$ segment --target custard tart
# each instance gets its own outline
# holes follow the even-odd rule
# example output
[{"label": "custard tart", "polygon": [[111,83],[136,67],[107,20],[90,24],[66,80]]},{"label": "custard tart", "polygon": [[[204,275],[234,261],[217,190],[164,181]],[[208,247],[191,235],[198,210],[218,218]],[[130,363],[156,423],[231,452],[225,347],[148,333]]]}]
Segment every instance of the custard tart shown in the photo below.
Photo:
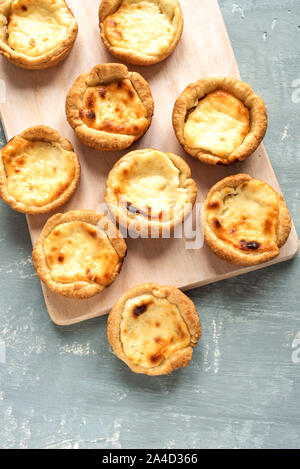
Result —
[{"label": "custard tart", "polygon": [[86,299],[99,293],[115,281],[119,274],[127,251],[126,243],[117,229],[106,217],[89,210],[77,210],[55,215],[48,220],[39,237],[33,252],[33,261],[38,277],[53,291],[67,297],[79,299]]},{"label": "custard tart", "polygon": [[287,242],[291,229],[291,218],[284,199],[268,184],[244,174],[238,174],[224,179],[216,184],[209,192],[204,205],[204,213],[205,239],[207,244],[216,255],[228,262],[245,266],[251,266],[269,261],[279,255],[281,247]]},{"label": "custard tart", "polygon": [[183,29],[183,18],[181,8],[177,0],[103,0],[100,6],[99,16],[101,35],[102,40],[106,48],[115,56],[121,60],[136,65],[151,65],[160,62],[169,56],[175,49],[181,37]]},{"label": "custard tart", "polygon": [[76,39],[78,31],[78,26],[75,18],[72,12],[64,0],[3,0],[0,5],[0,53],[11,62],[18,66],[28,69],[45,69],[54,66],[66,57],[70,52]]},{"label": "custard tart", "polygon": [[152,149],[144,149],[131,152],[121,158],[114,166],[107,179],[106,194],[105,200],[118,223],[130,230],[137,231],[141,234],[151,235],[151,230],[161,236],[166,230],[171,231],[177,223],[183,222],[186,216],[192,211],[197,195],[197,187],[195,182],[191,177],[191,172],[189,167],[181,157],[171,153],[166,153]]},{"label": "custard tart", "polygon": [[79,139],[89,147],[102,151],[114,151],[126,149],[145,134],[151,124],[154,104],[150,88],[148,84],[141,75],[135,72],[129,72],[126,66],[121,64],[102,64],[94,67],[89,73],[80,75],[69,92],[66,101],[66,113],[68,122],[75,131]]},{"label": "custard tart", "polygon": [[258,147],[264,138],[267,128],[267,110],[263,101],[252,89],[249,85],[233,78],[225,77],[204,78],[186,88],[176,101],[173,112],[173,126],[178,140],[187,153],[205,163],[213,165],[228,165],[234,162],[241,161],[251,155]]},{"label": "custard tart", "polygon": [[56,130],[46,126],[36,126],[28,129],[15,137],[0,150],[0,197],[15,210],[27,214],[38,214],[47,213],[60,207],[70,200],[78,186],[80,178],[80,165],[78,157],[74,151],[71,143],[60,135]]},{"label": "custard tart", "polygon": [[201,336],[201,326],[199,316],[194,304],[187,296],[177,289],[171,286],[160,286],[154,283],[150,283],[135,287],[122,296],[115,305],[110,313],[108,320],[108,339],[116,356],[126,363],[133,372],[153,376],[168,374],[177,369],[187,366],[191,361],[194,348],[197,344]]}]

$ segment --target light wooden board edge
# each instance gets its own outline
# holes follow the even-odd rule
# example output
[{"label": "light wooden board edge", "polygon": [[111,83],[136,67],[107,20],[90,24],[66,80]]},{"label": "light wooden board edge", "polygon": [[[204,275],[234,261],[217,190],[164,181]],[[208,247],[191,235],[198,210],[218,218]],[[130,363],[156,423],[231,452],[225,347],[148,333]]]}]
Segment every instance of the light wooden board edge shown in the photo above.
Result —
[{"label": "light wooden board edge", "polygon": [[[232,272],[222,275],[216,279],[217,278],[212,278],[207,280],[203,282],[196,283],[180,289],[185,292],[201,287],[216,283],[221,281],[240,276],[244,275],[251,272],[259,270],[294,259],[298,255],[300,247],[299,241],[297,248],[294,254],[284,257],[279,260],[271,261],[267,263],[252,267],[245,268]],[[41,284],[48,312],[51,319],[57,326],[66,326],[73,325],[89,320],[104,316],[108,314],[109,310],[106,311],[100,314],[94,313],[86,314],[85,316],[64,321],[60,321],[56,320],[54,315],[48,310],[47,295],[47,288],[42,284]]]}]

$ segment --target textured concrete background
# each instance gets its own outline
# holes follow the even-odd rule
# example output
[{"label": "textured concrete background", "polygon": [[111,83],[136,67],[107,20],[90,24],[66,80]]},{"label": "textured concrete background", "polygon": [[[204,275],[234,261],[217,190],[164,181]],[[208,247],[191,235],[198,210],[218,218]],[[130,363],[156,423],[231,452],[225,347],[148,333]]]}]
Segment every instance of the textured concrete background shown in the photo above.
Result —
[{"label": "textured concrete background", "polygon": [[[300,447],[300,365],[292,362],[293,343],[300,335],[299,307],[300,303],[299,274],[299,259],[238,278],[192,291],[190,295],[197,305],[203,324],[203,338],[190,366],[167,377],[149,378],[132,374],[109,350],[106,337],[106,317],[68,328],[57,328],[49,320],[38,280],[35,276],[31,260],[31,246],[24,215],[16,214],[1,202],[0,207],[0,279],[1,283],[0,314],[0,448],[7,448],[230,448],[277,448]],[[300,32],[300,0],[220,0],[221,6],[242,75],[263,97],[268,105],[270,124],[266,140],[267,148],[299,233],[300,229],[300,133],[299,126],[300,90],[299,50]]]}]

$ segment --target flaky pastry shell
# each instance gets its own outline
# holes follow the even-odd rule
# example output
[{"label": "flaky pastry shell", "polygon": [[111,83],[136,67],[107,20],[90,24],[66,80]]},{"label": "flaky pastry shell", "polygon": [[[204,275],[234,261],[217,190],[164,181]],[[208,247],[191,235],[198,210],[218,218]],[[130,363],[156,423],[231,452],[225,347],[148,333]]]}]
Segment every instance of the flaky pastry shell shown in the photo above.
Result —
[{"label": "flaky pastry shell", "polygon": [[[204,206],[204,228],[205,242],[214,253],[222,259],[230,263],[243,266],[251,266],[267,262],[278,256],[280,252],[280,248],[285,244],[289,236],[292,225],[291,219],[284,197],[273,190],[269,185],[253,178],[246,174],[238,174],[236,175],[227,177],[216,184],[212,187],[207,196]],[[272,190],[277,199],[274,223],[275,229],[275,246],[271,249],[259,250],[259,243],[251,239],[247,244],[242,242],[241,247],[238,248],[216,235],[209,220],[209,216],[212,210],[217,209],[218,201],[214,196],[224,189],[235,189],[245,184],[245,188],[250,181],[256,181],[263,184],[268,190]],[[270,230],[273,222],[272,218],[272,211],[269,207],[264,225],[264,229],[266,233]],[[215,221],[217,229],[222,229],[218,216]],[[248,198],[247,202],[248,208],[251,203],[251,199]],[[242,221],[243,224],[248,222],[246,216]],[[232,196],[228,193],[227,197]],[[257,202],[257,196],[255,195]]]},{"label": "flaky pastry shell", "polygon": [[[68,6],[65,0],[55,0],[58,6],[66,8],[70,16],[70,19],[66,28],[65,38],[63,40],[59,40],[49,51],[44,51],[40,54],[35,56],[28,55],[24,52],[17,51],[10,46],[8,42],[8,27],[10,20],[12,5],[16,0],[3,0],[0,4],[0,53],[8,60],[14,64],[22,68],[34,70],[45,69],[56,66],[59,62],[63,60],[68,56],[72,49],[78,33],[78,24],[71,10]],[[24,3],[20,2],[19,8],[24,11],[30,6],[32,6],[33,1],[25,0]],[[46,8],[48,1],[53,9],[53,3],[48,0],[41,0],[41,2],[35,0],[38,7],[40,2]],[[38,27],[42,28],[42,24]]]},{"label": "flaky pastry shell", "polygon": [[[147,283],[133,288],[123,295],[117,302],[109,314],[107,328],[108,339],[116,356],[126,363],[131,370],[135,373],[155,376],[168,374],[177,369],[188,366],[192,358],[193,350],[196,346],[201,336],[202,330],[198,313],[194,304],[186,295],[176,288],[172,286],[161,286],[155,283]],[[150,295],[154,298],[162,299],[166,299],[171,305],[175,305],[178,309],[180,317],[188,332],[189,336],[189,341],[184,347],[174,351],[171,355],[164,359],[159,365],[155,366],[156,356],[153,359],[154,363],[152,367],[141,366],[135,363],[126,356],[121,337],[121,325],[124,308],[128,301],[137,297],[141,297],[144,295]],[[139,306],[136,320],[138,321],[148,304],[144,306]],[[160,353],[163,353],[165,344],[163,344]],[[159,337],[156,337],[155,342],[159,343]],[[143,354],[143,350],[139,350],[139,354]],[[159,335],[159,327],[156,332]],[[136,330],[138,331],[138,325]],[[149,333],[153,331],[149,330]]]},{"label": "flaky pastry shell", "polygon": [[[122,157],[114,166],[110,172],[107,179],[105,200],[109,207],[115,219],[121,226],[130,230],[135,228],[138,233],[143,236],[151,236],[151,234],[162,236],[167,232],[172,233],[175,226],[184,221],[192,211],[197,195],[197,186],[195,182],[191,177],[191,170],[187,163],[180,157],[172,153],[165,153],[152,149],[140,149],[129,153]],[[147,213],[142,211],[140,207],[135,207],[129,204],[127,200],[121,202],[119,196],[124,177],[121,171],[125,171],[126,177],[130,177],[130,166],[135,164],[138,157],[146,156],[153,154],[154,161],[157,154],[162,154],[168,158],[179,172],[179,187],[186,190],[186,198],[184,207],[173,214],[170,212],[171,217],[158,217],[151,216],[151,206],[147,208]],[[159,199],[159,190],[153,186],[153,192]],[[146,167],[145,172],[140,174],[141,178],[147,176]],[[150,164],[151,169],[154,166]]]},{"label": "flaky pastry shell", "polygon": [[[125,149],[132,145],[135,141],[141,138],[148,129],[151,123],[154,109],[154,104],[150,88],[145,79],[139,74],[135,72],[129,72],[126,66],[122,64],[107,63],[95,66],[90,72],[80,75],[73,85],[68,94],[66,100],[66,113],[67,119],[70,125],[74,130],[78,138],[86,145],[100,151],[117,151]],[[83,102],[85,94],[89,88],[95,87],[103,85],[105,86],[116,82],[120,83],[124,80],[129,80],[145,110],[147,125],[138,135],[128,135],[111,131],[99,130],[89,127],[83,120]],[[95,118],[95,113],[92,108],[91,116]]]},{"label": "flaky pastry shell", "polygon": [[[266,107],[263,101],[252,89],[249,85],[234,78],[230,77],[212,77],[202,79],[189,85],[180,95],[176,100],[173,111],[173,125],[176,137],[187,153],[204,163],[212,165],[228,165],[235,162],[242,161],[254,153],[262,141],[266,133],[268,120]],[[250,119],[250,131],[241,144],[227,157],[223,158],[205,150],[200,148],[191,148],[186,143],[184,134],[185,124],[190,113],[195,109],[199,102],[209,94],[218,90],[222,90],[229,93],[240,100],[249,111]]]},{"label": "flaky pastry shell", "polygon": [[[62,206],[70,200],[77,188],[80,180],[80,175],[81,171],[79,159],[73,148],[72,144],[68,140],[64,138],[55,130],[47,126],[39,125],[27,129],[17,136],[12,139],[7,145],[0,150],[0,197],[15,210],[22,213],[34,215],[48,213],[57,209]],[[17,152],[19,139],[29,144],[36,142],[43,142],[56,145],[66,152],[72,165],[69,177],[61,187],[57,188],[57,194],[53,200],[43,205],[28,203],[18,199],[13,195],[9,189],[7,176],[3,159],[3,157],[8,147],[13,151],[15,147]],[[22,157],[22,153],[18,156]],[[16,140],[16,145],[13,144]]]},{"label": "flaky pastry shell", "polygon": [[[136,50],[131,49],[112,44],[108,38],[105,31],[105,21],[107,17],[116,13],[119,9],[122,3],[122,0],[102,0],[99,10],[99,24],[103,43],[110,53],[122,61],[135,65],[146,66],[152,65],[161,62],[172,54],[176,47],[182,35],[184,22],[181,8],[179,2],[176,0],[150,0],[154,3],[157,3],[161,12],[165,11],[171,16],[171,23],[174,30],[174,34],[168,45],[168,48],[159,54],[155,53],[154,55]],[[134,3],[142,2],[144,0],[134,0]],[[118,31],[119,36],[123,34]],[[170,11],[173,13],[170,15]]]},{"label": "flaky pastry shell", "polygon": [[[47,285],[54,292],[66,297],[78,299],[86,299],[92,297],[101,292],[112,283],[116,280],[121,270],[127,251],[126,243],[120,233],[116,228],[106,217],[91,210],[75,210],[62,214],[56,214],[48,220],[41,233],[37,241],[33,251],[33,261],[36,272],[41,281]],[[100,237],[101,231],[105,233],[111,245],[117,254],[119,259],[113,271],[109,280],[106,285],[83,281],[75,281],[71,283],[61,283],[53,280],[51,276],[51,272],[48,265],[44,249],[44,244],[49,235],[58,227],[73,222],[82,222],[86,224],[91,225],[96,228],[97,232]]]}]

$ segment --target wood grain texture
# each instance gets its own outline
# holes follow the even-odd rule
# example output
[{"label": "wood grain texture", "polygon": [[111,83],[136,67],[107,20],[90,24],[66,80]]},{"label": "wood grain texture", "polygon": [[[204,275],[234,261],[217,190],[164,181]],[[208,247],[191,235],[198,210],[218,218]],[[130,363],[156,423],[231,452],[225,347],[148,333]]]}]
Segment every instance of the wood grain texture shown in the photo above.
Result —
[{"label": "wood grain texture", "polygon": [[[171,122],[171,114],[176,97],[190,83],[204,76],[225,75],[239,77],[239,73],[221,13],[216,0],[190,0],[182,3],[185,22],[185,32],[177,49],[170,59],[156,66],[148,68],[135,68],[149,80],[155,102],[155,116],[152,126],[144,138],[131,148],[155,148],[176,153],[185,157],[192,169],[192,176],[197,182],[199,194],[198,201],[203,202],[210,187],[217,181],[230,174],[244,172],[270,183],[278,192],[280,189],[263,145],[247,161],[228,168],[210,168],[187,156],[176,141]],[[69,2],[79,23],[80,31],[76,46],[68,60],[54,69],[41,72],[27,72],[16,68],[5,61],[1,62],[0,74],[5,78],[7,90],[7,103],[1,106],[2,119],[7,137],[11,138],[27,127],[36,124],[46,124],[52,126],[74,143],[82,164],[82,179],[78,192],[64,210],[79,208],[97,209],[104,199],[106,177],[113,164],[120,158],[121,153],[100,153],[84,147],[76,138],[66,122],[64,111],[65,98],[69,88],[80,73],[90,70],[95,64],[114,60],[105,50],[100,41],[97,20],[98,2],[89,1],[89,7],[84,3],[74,0]],[[154,281],[160,284],[170,284],[185,290],[248,272],[263,267],[241,268],[225,263],[214,256],[207,247],[196,251],[186,249],[186,239],[156,240],[128,240],[128,255],[120,276],[114,284],[103,293],[89,300],[82,301],[63,298],[43,286],[46,303],[50,316],[56,324],[71,324],[107,313],[124,291],[140,283]],[[269,264],[277,263],[294,257],[298,248],[298,240],[294,227],[289,240],[283,248],[279,257]],[[48,216],[28,216],[28,222],[33,244]]]},{"label": "wood grain texture", "polygon": [[[40,286],[31,262],[31,243],[24,216],[13,211],[0,200],[0,423],[0,448],[89,448],[93,449],[162,448],[300,448],[300,365],[292,362],[293,345],[296,339],[300,339],[299,290],[300,258],[187,292],[198,308],[203,328],[203,334],[190,366],[169,376],[151,379],[135,375],[109,351],[106,335],[106,317],[99,318],[69,327],[55,327],[48,316]],[[250,82],[256,91],[263,96],[268,106],[270,123],[265,143],[298,231],[300,227],[300,142],[299,119],[300,103],[291,99],[296,89],[292,84],[299,79],[300,4],[298,0],[262,0],[258,2],[222,0],[220,4],[234,48],[243,79]],[[4,145],[4,136],[0,126],[0,145]]]}]

